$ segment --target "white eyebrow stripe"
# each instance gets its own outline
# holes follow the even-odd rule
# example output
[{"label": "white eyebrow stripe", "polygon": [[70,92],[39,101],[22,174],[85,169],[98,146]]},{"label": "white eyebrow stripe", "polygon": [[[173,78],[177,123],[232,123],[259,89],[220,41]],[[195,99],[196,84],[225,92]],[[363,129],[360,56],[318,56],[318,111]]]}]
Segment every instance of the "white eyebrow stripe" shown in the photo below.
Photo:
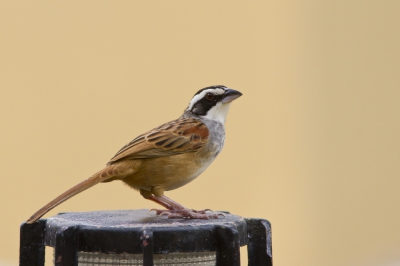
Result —
[{"label": "white eyebrow stripe", "polygon": [[217,95],[220,95],[224,93],[225,91],[224,89],[218,88],[209,88],[211,89],[204,90],[200,93],[194,96],[190,102],[189,105],[188,110],[191,110],[194,104],[204,97],[207,93],[211,92]]}]

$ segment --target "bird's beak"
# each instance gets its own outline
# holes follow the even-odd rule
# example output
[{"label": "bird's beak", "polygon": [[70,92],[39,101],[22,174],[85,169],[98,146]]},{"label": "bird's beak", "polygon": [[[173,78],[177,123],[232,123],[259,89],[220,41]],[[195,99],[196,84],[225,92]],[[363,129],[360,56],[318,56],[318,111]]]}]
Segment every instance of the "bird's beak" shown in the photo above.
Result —
[{"label": "bird's beak", "polygon": [[229,103],[238,98],[243,95],[242,94],[242,93],[236,90],[230,89],[226,89],[224,95],[223,93],[223,98],[221,102],[224,104],[227,103]]}]

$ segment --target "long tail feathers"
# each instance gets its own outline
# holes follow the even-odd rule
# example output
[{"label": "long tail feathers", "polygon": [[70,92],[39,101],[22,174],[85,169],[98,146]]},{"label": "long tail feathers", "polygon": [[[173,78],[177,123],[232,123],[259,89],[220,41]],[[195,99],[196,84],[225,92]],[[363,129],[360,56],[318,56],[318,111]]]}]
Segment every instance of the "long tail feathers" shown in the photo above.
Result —
[{"label": "long tail feathers", "polygon": [[111,167],[106,167],[106,168],[93,175],[93,176],[69,189],[60,195],[44,206],[35,213],[28,219],[26,223],[31,224],[35,222],[45,214],[55,207],[72,197],[89,188],[101,182],[114,177],[110,172],[115,169],[108,169]]}]

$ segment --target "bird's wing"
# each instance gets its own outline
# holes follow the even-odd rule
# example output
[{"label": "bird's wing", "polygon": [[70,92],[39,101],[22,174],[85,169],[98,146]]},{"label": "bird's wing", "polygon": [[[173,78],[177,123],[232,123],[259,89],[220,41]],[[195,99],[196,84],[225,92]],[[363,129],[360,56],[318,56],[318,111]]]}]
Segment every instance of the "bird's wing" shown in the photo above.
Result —
[{"label": "bird's wing", "polygon": [[123,159],[136,159],[153,158],[179,154],[190,152],[196,152],[208,142],[209,132],[207,126],[198,119],[190,118],[181,118],[176,120],[166,123],[146,133],[139,136],[125,146],[110,160],[108,164],[112,164]]}]

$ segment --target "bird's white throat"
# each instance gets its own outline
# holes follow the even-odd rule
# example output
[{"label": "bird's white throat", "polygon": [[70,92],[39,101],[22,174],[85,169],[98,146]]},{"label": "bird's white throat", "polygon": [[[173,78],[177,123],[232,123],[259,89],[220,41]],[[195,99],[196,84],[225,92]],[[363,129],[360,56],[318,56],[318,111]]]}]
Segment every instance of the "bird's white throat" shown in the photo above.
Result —
[{"label": "bird's white throat", "polygon": [[223,124],[225,123],[227,114],[229,110],[230,104],[231,103],[227,103],[223,104],[220,102],[217,103],[217,104],[210,109],[204,117],[208,119],[213,120],[219,122]]}]

